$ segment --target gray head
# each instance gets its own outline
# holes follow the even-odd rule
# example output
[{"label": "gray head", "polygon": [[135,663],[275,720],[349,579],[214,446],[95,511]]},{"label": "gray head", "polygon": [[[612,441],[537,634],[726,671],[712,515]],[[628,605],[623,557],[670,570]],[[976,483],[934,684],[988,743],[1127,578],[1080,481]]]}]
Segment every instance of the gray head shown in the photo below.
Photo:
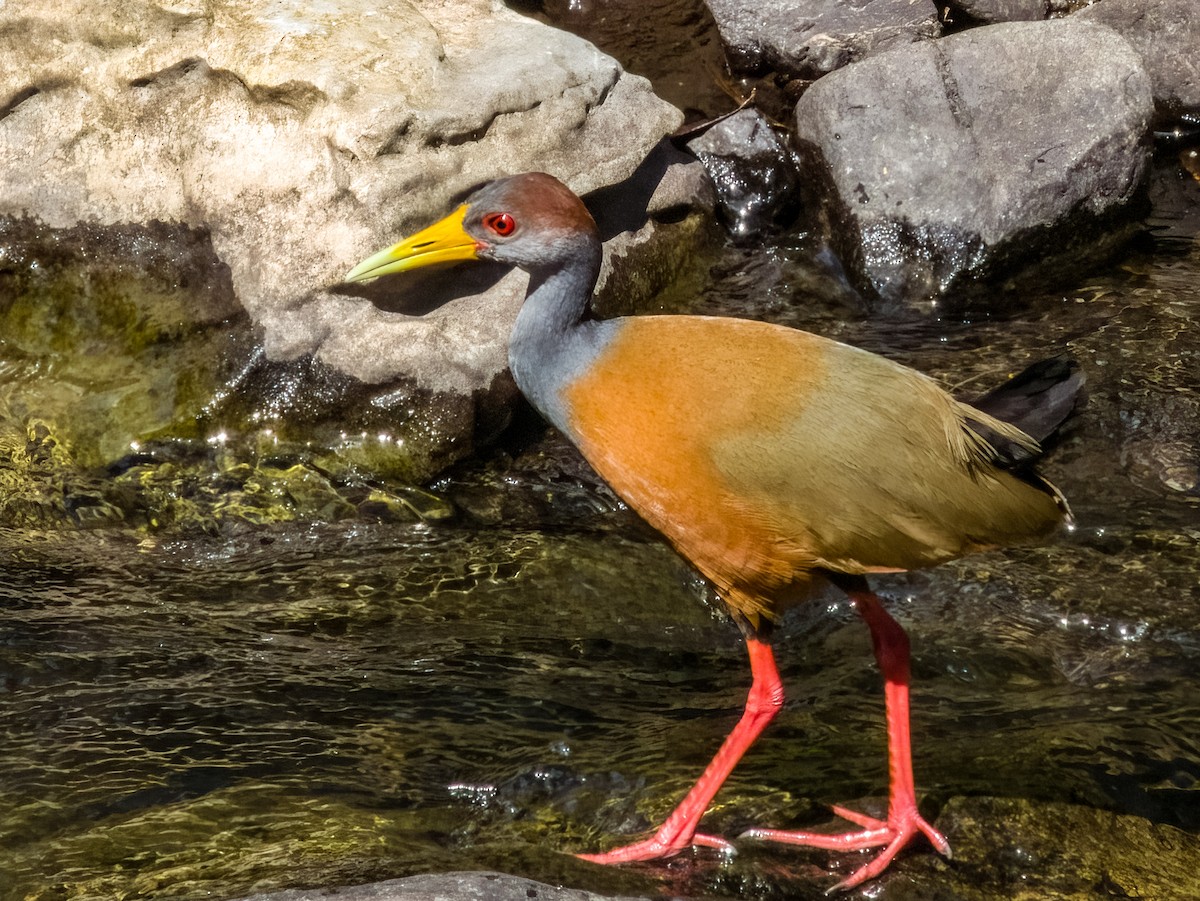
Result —
[{"label": "gray head", "polygon": [[581,259],[599,259],[599,239],[595,222],[581,200],[559,180],[545,173],[529,173],[498,179],[476,190],[449,216],[399,243],[366,259],[345,276],[347,282],[365,281],[386,274],[428,265],[470,259],[486,259],[512,265],[535,274],[557,269]]}]

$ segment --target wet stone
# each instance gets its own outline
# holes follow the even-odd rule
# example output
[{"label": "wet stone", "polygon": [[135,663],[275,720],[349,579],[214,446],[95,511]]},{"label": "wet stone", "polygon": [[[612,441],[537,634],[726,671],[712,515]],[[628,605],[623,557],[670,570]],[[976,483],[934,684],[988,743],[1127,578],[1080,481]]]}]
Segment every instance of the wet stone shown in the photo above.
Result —
[{"label": "wet stone", "polygon": [[335,897],[341,901],[640,901],[630,896],[600,895],[592,892],[551,885],[501,873],[481,872],[460,872],[410,877],[373,884],[309,890],[290,890],[274,893],[246,896],[238,901],[315,901]]},{"label": "wet stone", "polygon": [[714,184],[718,199],[718,210],[726,227],[737,241],[748,241],[785,227],[795,219],[799,202],[798,174],[790,152],[785,142],[761,113],[752,109],[745,109],[719,122],[688,142],[688,149],[701,160]]},{"label": "wet stone", "polygon": [[805,176],[822,181],[839,251],[864,288],[887,305],[937,302],[1024,273],[1028,278],[1064,275],[1106,257],[1128,240],[1143,208],[1149,157],[1148,131],[1152,108],[1148,77],[1130,46],[1110,29],[1071,20],[994,25],[884,54],[823,78],[807,91],[795,109],[796,141],[807,162]]}]

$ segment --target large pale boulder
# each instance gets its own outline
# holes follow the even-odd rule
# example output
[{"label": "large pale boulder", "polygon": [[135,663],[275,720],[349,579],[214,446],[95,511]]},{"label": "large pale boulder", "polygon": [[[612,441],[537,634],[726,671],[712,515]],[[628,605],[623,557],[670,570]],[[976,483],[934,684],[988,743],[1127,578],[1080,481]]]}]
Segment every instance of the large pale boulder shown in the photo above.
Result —
[{"label": "large pale boulder", "polygon": [[[193,245],[198,237],[222,274],[220,291],[194,302],[227,306],[230,292],[248,315],[263,352],[229,363],[211,382],[237,382],[202,407],[210,418],[225,408],[280,429],[304,419],[306,429],[375,434],[388,422],[427,444],[421,466],[400,469],[417,477],[470,450],[478,426],[477,393],[497,390],[482,414],[493,431],[514,392],[494,388],[506,368],[505,339],[523,293],[523,276],[511,274],[478,295],[459,296],[439,309],[395,300],[395,290],[358,293],[337,289],[341,276],[360,258],[447,211],[452,195],[493,176],[534,169],[553,172],[581,193],[625,180],[681,118],[677,111],[588,42],[528,19],[491,0],[357,0],[334,4],[281,0],[139,0],[118,4],[7,0],[0,13],[0,213],[17,232],[26,218],[39,229],[63,230],[171,223]],[[18,288],[28,290],[39,252],[22,256]],[[130,426],[101,442],[109,447],[146,437]]]}]

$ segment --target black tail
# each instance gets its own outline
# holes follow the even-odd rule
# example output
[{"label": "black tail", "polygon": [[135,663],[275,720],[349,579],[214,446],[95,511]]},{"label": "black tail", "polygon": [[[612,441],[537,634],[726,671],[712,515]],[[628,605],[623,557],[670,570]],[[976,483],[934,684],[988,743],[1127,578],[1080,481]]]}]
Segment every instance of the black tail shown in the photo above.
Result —
[{"label": "black tail", "polygon": [[[1043,445],[1051,441],[1080,403],[1080,393],[1087,379],[1076,361],[1062,355],[1035,363],[990,392],[968,403],[974,408],[1016,426]],[[987,429],[976,427],[1003,458],[1012,465],[1020,465],[1034,459],[1036,455]]]}]

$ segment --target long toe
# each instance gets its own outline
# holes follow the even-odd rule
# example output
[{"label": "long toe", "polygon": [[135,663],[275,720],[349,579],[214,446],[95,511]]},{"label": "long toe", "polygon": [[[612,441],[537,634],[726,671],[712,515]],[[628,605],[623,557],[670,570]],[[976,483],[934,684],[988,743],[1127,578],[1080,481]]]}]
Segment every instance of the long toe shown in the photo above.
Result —
[{"label": "long toe", "polygon": [[881,823],[879,827],[844,833],[824,833],[756,828],[743,832],[740,837],[827,850],[844,851],[862,850],[888,844],[892,838],[892,833],[886,823]]},{"label": "long toe", "polygon": [[897,854],[913,838],[912,834],[906,835],[902,833],[896,835],[886,847],[868,863],[856,870],[848,877],[830,888],[826,894],[832,894],[849,890],[882,874]]},{"label": "long toe", "polygon": [[736,853],[734,846],[728,841],[720,837],[702,833],[695,833],[686,839],[679,838],[673,839],[657,836],[600,853],[583,853],[575,855],[581,859],[595,863],[608,865],[662,859],[672,857],[693,846],[712,848],[729,855]]},{"label": "long toe", "polygon": [[834,807],[834,813],[862,828],[842,833],[823,833],[755,828],[744,832],[741,837],[836,851],[851,851],[882,847],[881,851],[867,863],[830,889],[830,892],[844,891],[855,887],[882,874],[898,853],[919,835],[925,835],[938,852],[947,857],[951,856],[949,843],[942,834],[923,819],[914,807],[895,812],[886,822],[840,807]]}]

